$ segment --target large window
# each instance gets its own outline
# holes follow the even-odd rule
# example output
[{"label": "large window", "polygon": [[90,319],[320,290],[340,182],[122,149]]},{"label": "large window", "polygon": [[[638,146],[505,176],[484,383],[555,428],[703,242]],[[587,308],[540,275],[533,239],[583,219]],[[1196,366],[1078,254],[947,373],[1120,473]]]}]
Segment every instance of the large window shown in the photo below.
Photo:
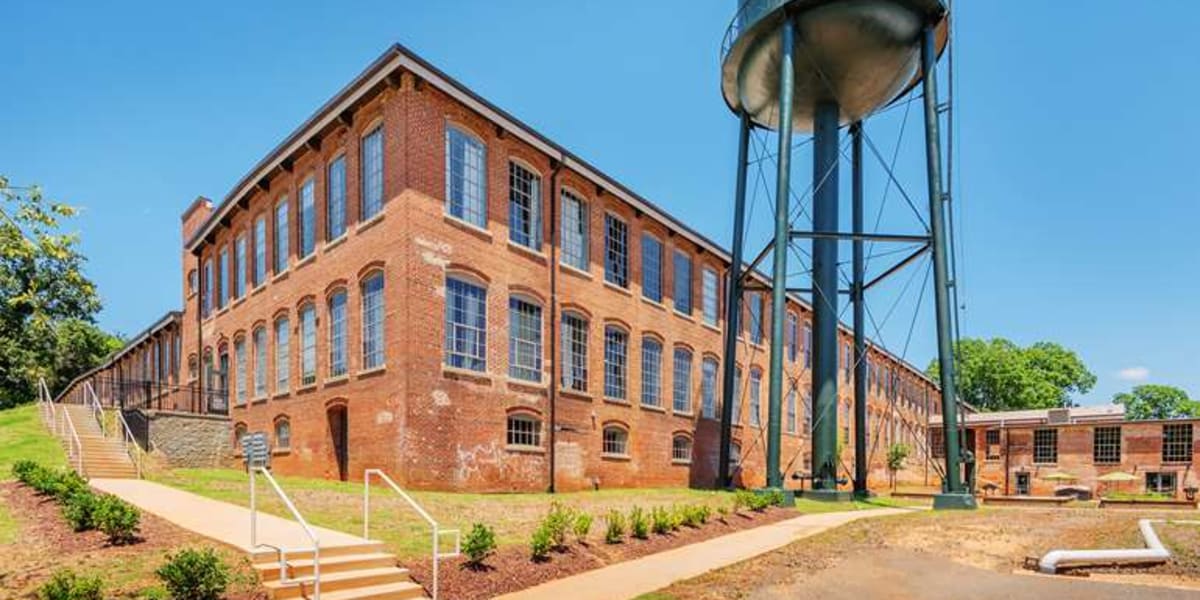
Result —
[{"label": "large window", "polygon": [[795,313],[788,311],[787,316],[785,334],[786,355],[789,362],[795,362],[797,357],[798,319]]},{"label": "large window", "polygon": [[588,369],[587,360],[588,338],[588,321],[579,315],[572,313],[564,313],[562,319],[562,352],[563,356],[562,377],[562,384],[564,388],[575,391],[586,392],[588,388]]},{"label": "large window", "polygon": [[928,434],[930,451],[933,458],[945,458],[944,430],[940,427],[935,426],[928,429]]},{"label": "large window", "polygon": [[805,433],[811,433],[813,422],[813,404],[810,393],[805,393],[803,401],[804,417],[804,429]]},{"label": "large window", "polygon": [[[1001,433],[1000,429],[988,429],[985,434],[986,438],[986,452],[985,457],[989,460],[1000,459],[1001,451],[1000,445],[1001,441]],[[1118,457],[1119,455],[1119,434],[1118,436]]]},{"label": "large window", "polygon": [[237,405],[242,405],[246,403],[247,387],[247,375],[248,365],[245,341],[242,337],[234,341],[235,366],[236,370],[235,379],[235,401]]},{"label": "large window", "polygon": [[481,228],[487,226],[486,197],[486,170],[485,147],[481,141],[453,126],[446,126],[446,187],[447,209],[450,215]]},{"label": "large window", "polygon": [[301,357],[301,385],[310,385],[316,382],[317,365],[316,330],[316,312],[313,304],[307,304],[299,310],[300,327],[302,348]]},{"label": "large window", "polygon": [[278,319],[275,323],[275,392],[280,393],[288,391],[290,384],[290,327],[289,320],[285,317]]},{"label": "large window", "polygon": [[628,288],[628,225],[622,220],[611,214],[605,214],[605,281],[623,288]]},{"label": "large window", "polygon": [[644,297],[655,302],[662,302],[662,255],[663,245],[659,239],[648,233],[644,233],[642,240],[642,291]]},{"label": "large window", "polygon": [[603,437],[602,454],[621,457],[628,456],[628,431],[622,427],[615,425],[609,425],[604,427],[603,432]]},{"label": "large window", "polygon": [[691,257],[682,251],[675,250],[673,260],[673,302],[675,310],[681,313],[689,315],[692,313],[692,262]]},{"label": "large window", "polygon": [[265,327],[258,327],[253,331],[252,338],[253,344],[255,365],[254,374],[254,397],[257,399],[265,398],[267,394],[267,367],[268,363],[267,348],[267,332]]},{"label": "large window", "polygon": [[719,299],[719,281],[717,273],[713,269],[705,268],[702,272],[702,304],[703,318],[705,323],[711,326],[716,327],[718,323]]},{"label": "large window", "polygon": [[448,277],[446,284],[445,334],[445,363],[449,366],[483,372],[486,368],[486,289],[459,278]]},{"label": "large window", "polygon": [[796,392],[794,387],[788,390],[786,401],[786,422],[785,426],[788,433],[796,433],[797,410],[796,399]]},{"label": "large window", "polygon": [[604,393],[606,397],[622,400],[626,399],[628,333],[617,326],[610,325],[605,327],[604,337],[605,343],[605,349],[604,364],[605,368],[604,385]]},{"label": "large window", "polygon": [[763,340],[763,299],[761,294],[753,293],[747,298],[749,307],[749,335],[751,343],[757,344],[761,344]]},{"label": "large window", "polygon": [[290,449],[290,441],[291,437],[290,422],[286,417],[280,417],[274,422],[275,444],[276,448],[282,450]]},{"label": "large window", "polygon": [[510,330],[509,341],[509,376],[519,379],[537,382],[541,381],[542,375],[542,307],[521,297],[513,296],[509,301]]},{"label": "large window", "polygon": [[717,375],[718,367],[717,361],[711,358],[704,358],[702,362],[702,379],[701,383],[702,417],[712,419],[716,418]]},{"label": "large window", "polygon": [[691,382],[692,354],[690,350],[680,347],[674,349],[672,378],[673,398],[673,410],[677,413],[690,414],[692,410],[691,405]]},{"label": "large window", "polygon": [[360,221],[365,221],[375,216],[382,210],[383,202],[383,172],[384,168],[383,151],[383,131],[381,125],[362,138],[360,166],[362,195],[360,205]]},{"label": "large window", "polygon": [[734,380],[732,395],[732,424],[739,425],[741,421],[742,407],[741,403],[742,395],[742,371],[741,367],[735,367]]},{"label": "large window", "polygon": [[564,190],[561,194],[562,214],[561,220],[562,250],[561,263],[587,272],[589,266],[588,247],[588,209],[583,200]]},{"label": "large window", "polygon": [[506,420],[506,444],[510,446],[541,447],[541,421],[533,416],[525,414],[514,414],[508,416]]},{"label": "large window", "polygon": [[647,336],[642,339],[642,388],[641,401],[643,405],[656,407],[661,406],[661,382],[662,344],[657,339]]},{"label": "large window", "polygon": [[1093,461],[1097,464],[1119,464],[1121,459],[1121,426],[1109,426],[1107,427],[1096,427],[1093,431]]},{"label": "large window", "polygon": [[1174,463],[1192,463],[1193,427],[1189,422],[1184,424],[1164,424],[1162,432],[1162,461]]},{"label": "large window", "polygon": [[375,272],[361,282],[362,324],[362,369],[367,370],[383,366],[385,361],[384,342],[384,281],[382,272]]},{"label": "large window", "polygon": [[202,294],[203,296],[203,317],[208,317],[212,312],[214,305],[214,289],[213,264],[211,259],[204,260],[203,269]]},{"label": "large window", "polygon": [[676,463],[690,463],[692,452],[692,440],[687,435],[677,434],[672,437],[672,461]]},{"label": "large window", "polygon": [[315,182],[313,178],[309,178],[300,185],[298,206],[300,222],[298,257],[303,258],[312,254],[315,249],[316,225],[315,194]]},{"label": "large window", "polygon": [[510,239],[513,243],[539,251],[542,245],[541,194],[541,179],[537,174],[514,162],[509,162],[510,191],[509,196],[509,221]]},{"label": "large window", "polygon": [[810,324],[806,322],[803,327],[802,347],[804,359],[804,368],[809,369],[812,365],[812,328]]},{"label": "large window", "polygon": [[1052,464],[1057,462],[1057,438],[1058,431],[1055,429],[1038,429],[1034,431],[1034,453],[1033,462],[1036,464]]},{"label": "large window", "polygon": [[217,301],[218,308],[223,308],[226,304],[230,290],[229,284],[230,262],[229,250],[228,247],[222,247],[219,254]]},{"label": "large window", "polygon": [[277,274],[287,270],[289,255],[288,201],[286,197],[279,202],[275,209],[274,250],[274,272]]},{"label": "large window", "polygon": [[267,266],[267,228],[265,215],[261,215],[255,219],[254,230],[254,258],[253,283],[255,287],[262,285],[266,280]]},{"label": "large window", "polygon": [[340,156],[329,164],[327,172],[326,240],[334,240],[342,236],[346,231],[346,169],[344,156]]},{"label": "large window", "polygon": [[761,427],[761,370],[757,368],[752,368],[750,372],[749,407],[750,412],[749,419],[749,424],[754,427]]},{"label": "large window", "polygon": [[346,374],[348,370],[347,365],[347,317],[346,313],[347,303],[347,292],[343,289],[335,292],[329,297],[328,308],[329,330],[328,334],[329,346],[329,377],[338,377]]},{"label": "large window", "polygon": [[236,238],[235,245],[233,265],[234,275],[233,280],[234,284],[233,291],[234,298],[240,298],[244,295],[246,287],[246,274],[247,242],[245,234],[241,234]]}]

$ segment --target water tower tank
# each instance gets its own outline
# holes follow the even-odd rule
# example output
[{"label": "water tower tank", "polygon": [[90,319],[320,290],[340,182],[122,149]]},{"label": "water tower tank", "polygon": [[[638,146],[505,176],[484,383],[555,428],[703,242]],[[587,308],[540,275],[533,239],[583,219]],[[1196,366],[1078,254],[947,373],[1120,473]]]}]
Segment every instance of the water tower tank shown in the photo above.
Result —
[{"label": "water tower tank", "polygon": [[781,46],[780,24],[790,16],[795,22],[793,127],[799,131],[812,132],[815,106],[823,102],[835,103],[840,109],[840,122],[844,124],[858,120],[903,94],[917,82],[923,28],[930,23],[937,23],[937,48],[939,55],[946,42],[946,8],[941,0],[741,0],[738,13],[727,31],[722,48],[722,91],[727,104],[736,114],[745,111],[756,125],[778,129]]}]

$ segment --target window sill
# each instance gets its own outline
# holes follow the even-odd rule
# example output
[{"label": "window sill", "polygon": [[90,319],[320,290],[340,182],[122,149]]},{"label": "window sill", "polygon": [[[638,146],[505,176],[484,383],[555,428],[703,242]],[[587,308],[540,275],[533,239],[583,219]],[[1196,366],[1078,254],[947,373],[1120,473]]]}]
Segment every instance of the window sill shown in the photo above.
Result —
[{"label": "window sill", "polygon": [[691,411],[686,411],[672,410],[672,415],[676,416],[690,419],[695,417],[695,413]]},{"label": "window sill", "polygon": [[506,445],[505,450],[509,452],[523,454],[545,454],[546,450],[539,446],[515,445]]},{"label": "window sill", "polygon": [[385,372],[387,368],[386,365],[381,365],[369,368],[358,371],[355,376],[359,378],[371,376],[381,373]]},{"label": "window sill", "polygon": [[291,453],[291,448],[279,448],[277,449],[272,449],[271,454],[275,456],[285,456]]},{"label": "window sill", "polygon": [[247,297],[244,294],[236,299],[230,304],[230,309],[235,308],[244,303]]},{"label": "window sill", "polygon": [[671,462],[672,465],[681,466],[686,466],[691,465],[692,461],[689,459],[672,459]]},{"label": "window sill", "polygon": [[228,305],[222,307],[217,310],[214,316],[219,317],[229,312],[230,308]]},{"label": "window sill", "polygon": [[548,383],[546,380],[534,381],[517,378],[510,376],[504,379],[507,387],[522,390],[545,393]]},{"label": "window sill", "polygon": [[558,388],[558,394],[565,397],[578,399],[588,401],[593,401],[594,397],[589,393],[585,391],[574,390],[565,388]]},{"label": "window sill", "polygon": [[268,396],[259,396],[254,398],[250,400],[250,405],[254,405],[266,403],[268,400]]},{"label": "window sill", "polygon": [[673,312],[676,316],[685,320],[692,323],[697,322],[693,314],[689,312],[684,312],[674,308]]},{"label": "window sill", "polygon": [[633,405],[627,400],[605,396],[603,400],[605,403],[630,407]]},{"label": "window sill", "polygon": [[600,457],[604,460],[616,461],[623,462],[627,462],[631,461],[631,456],[627,454],[620,454],[602,453]]},{"label": "window sill", "polygon": [[544,264],[548,261],[548,257],[542,252],[538,250],[522,245],[511,240],[509,240],[507,244],[509,249],[517,253],[528,257],[540,263]]},{"label": "window sill", "polygon": [[329,251],[345,242],[348,238],[348,232],[343,230],[343,233],[336,238],[326,241],[324,245],[323,252],[329,252]]},{"label": "window sill", "polygon": [[291,392],[289,391],[284,391],[280,392],[277,392],[270,398],[275,399],[281,399],[290,396]]},{"label": "window sill", "polygon": [[593,280],[594,276],[589,272],[578,268],[572,265],[564,263],[560,263],[559,268],[564,272],[570,274],[589,280]]},{"label": "window sill", "polygon": [[295,263],[294,268],[299,269],[315,261],[317,257],[317,253],[313,252],[299,260]]},{"label": "window sill", "polygon": [[356,224],[355,229],[356,234],[360,233],[372,227],[379,222],[383,220],[385,213],[381,210],[380,212],[366,220]]},{"label": "window sill", "polygon": [[442,374],[444,378],[456,380],[463,380],[482,385],[491,385],[492,381],[492,377],[485,371],[479,371],[442,365]]},{"label": "window sill", "polygon": [[645,410],[662,413],[666,413],[668,411],[664,407],[656,405],[641,404],[640,407]]},{"label": "window sill", "polygon": [[313,391],[317,389],[317,384],[315,381],[312,383],[304,384],[296,389],[295,393],[299,394],[308,392]]},{"label": "window sill", "polygon": [[642,296],[642,301],[646,304],[658,309],[665,311],[667,310],[666,306],[659,301],[653,300],[653,299]]},{"label": "window sill", "polygon": [[349,373],[344,373],[339,375],[326,378],[324,381],[325,385],[341,384],[349,380]]},{"label": "window sill", "polygon": [[627,296],[632,297],[632,292],[628,288],[622,287],[605,279],[604,284],[606,288],[616,291],[622,294]]},{"label": "window sill", "polygon": [[285,279],[288,277],[289,271],[285,269],[285,270],[279,272],[275,274],[271,277],[271,282],[274,283]]},{"label": "window sill", "polygon": [[251,296],[256,295],[262,292],[266,287],[265,282],[259,284],[252,289],[250,293]]},{"label": "window sill", "polygon": [[493,234],[489,230],[448,214],[443,213],[443,220],[448,224],[489,242],[493,241]]}]

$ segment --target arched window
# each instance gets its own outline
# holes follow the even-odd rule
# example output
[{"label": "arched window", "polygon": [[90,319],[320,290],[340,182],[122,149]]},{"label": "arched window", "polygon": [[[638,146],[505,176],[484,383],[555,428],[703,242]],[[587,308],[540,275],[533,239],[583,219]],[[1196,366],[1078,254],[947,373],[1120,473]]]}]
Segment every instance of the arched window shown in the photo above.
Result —
[{"label": "arched window", "polygon": [[542,379],[542,307],[525,296],[512,295],[509,301],[509,319],[510,323],[509,340],[509,375],[515,378],[536,382]]},{"label": "arched window", "polygon": [[384,366],[385,361],[384,344],[384,278],[382,272],[376,271],[366,277],[361,283],[362,347],[362,369],[368,370]]},{"label": "arched window", "polygon": [[755,367],[750,370],[749,393],[749,422],[750,426],[755,427],[761,426],[761,384],[762,373],[761,369]]},{"label": "arched window", "polygon": [[707,357],[702,360],[702,379],[701,383],[702,405],[702,416],[708,419],[712,419],[716,418],[717,369],[718,370],[717,360]]},{"label": "arched window", "polygon": [[610,456],[619,456],[623,457],[628,456],[628,431],[623,427],[619,425],[609,425],[604,427],[603,432],[603,439],[602,454]]},{"label": "arched window", "polygon": [[541,447],[541,421],[533,415],[521,413],[508,415],[506,422],[506,445],[513,446]]},{"label": "arched window", "polygon": [[588,320],[581,315],[571,312],[564,312],[562,318],[562,384],[565,389],[581,392],[586,392],[588,388]]},{"label": "arched window", "polygon": [[329,347],[329,377],[338,377],[347,374],[347,359],[346,310],[347,294],[344,289],[339,289],[329,296],[328,309],[329,329],[328,333]]},{"label": "arched window", "polygon": [[448,125],[446,129],[446,194],[448,214],[478,227],[487,228],[487,216],[486,181],[487,177],[486,156],[486,149],[482,141],[456,127]]},{"label": "arched window", "polygon": [[267,347],[267,332],[265,327],[259,326],[252,331],[252,339],[254,354],[254,375],[253,379],[254,397],[257,399],[265,398],[267,394],[267,366],[268,362]]},{"label": "arched window", "polygon": [[487,288],[461,277],[446,277],[445,310],[445,364],[452,367],[478,371],[486,371]]},{"label": "arched window", "polygon": [[299,311],[301,342],[301,385],[310,385],[316,383],[317,363],[317,346],[316,314],[315,307],[311,302],[301,307]]},{"label": "arched window", "polygon": [[281,317],[275,321],[275,394],[287,392],[290,384],[290,326],[288,317]]},{"label": "arched window", "polygon": [[677,463],[690,463],[692,451],[692,439],[686,435],[680,434],[675,434],[672,440],[672,462]]},{"label": "arched window", "polygon": [[673,410],[678,413],[690,414],[692,412],[691,389],[692,355],[691,351],[683,347],[675,347],[673,361],[672,385],[673,391]]},{"label": "arched window", "polygon": [[287,417],[278,417],[275,421],[274,425],[275,445],[276,449],[285,450],[290,448],[291,435],[290,422]]},{"label": "arched window", "polygon": [[642,392],[641,401],[643,405],[657,407],[661,406],[661,381],[662,343],[657,339],[650,336],[644,336],[642,343]]},{"label": "arched window", "polygon": [[739,442],[732,442],[730,446],[729,459],[729,465],[731,470],[739,469],[742,461],[741,456],[741,446]]},{"label": "arched window", "polygon": [[235,425],[233,432],[233,447],[236,453],[240,453],[243,451],[242,444],[242,439],[247,433],[248,429],[246,423],[239,423]]},{"label": "arched window", "polygon": [[604,362],[605,368],[604,395],[609,398],[624,400],[626,396],[626,388],[628,364],[627,356],[628,346],[628,333],[620,327],[613,325],[605,326],[605,351]]}]

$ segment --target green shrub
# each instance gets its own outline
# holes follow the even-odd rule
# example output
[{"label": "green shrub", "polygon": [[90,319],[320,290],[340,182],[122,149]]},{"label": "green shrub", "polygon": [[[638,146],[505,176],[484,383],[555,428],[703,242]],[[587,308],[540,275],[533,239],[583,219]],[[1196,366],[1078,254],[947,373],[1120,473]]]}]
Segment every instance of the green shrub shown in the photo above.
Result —
[{"label": "green shrub", "polygon": [[98,497],[88,489],[74,491],[63,504],[63,515],[76,532],[91,530],[96,528],[96,510],[98,503]]},{"label": "green shrub", "polygon": [[42,469],[39,464],[31,460],[24,459],[14,462],[11,469],[14,478],[24,484],[29,485],[29,479],[35,471]]},{"label": "green shrub", "polygon": [[568,534],[574,520],[574,511],[569,508],[565,507],[558,502],[553,502],[549,511],[542,523],[542,527],[544,527],[549,535],[554,549],[560,550],[565,548]]},{"label": "green shrub", "polygon": [[647,539],[649,535],[649,521],[645,512],[640,506],[635,506],[630,510],[629,521],[630,532],[632,536],[638,539]]},{"label": "green shrub", "polygon": [[728,515],[730,511],[727,507],[723,505],[719,505],[717,508],[718,517],[721,522],[725,523]]},{"label": "green shrub", "polygon": [[709,514],[709,508],[705,505],[689,505],[681,508],[679,517],[680,516],[682,524],[691,527],[696,528],[706,522]]},{"label": "green shrub", "polygon": [[544,522],[543,524],[536,528],[532,535],[530,543],[531,558],[535,561],[543,561],[547,559],[553,546],[553,534]]},{"label": "green shrub", "polygon": [[654,507],[651,511],[651,526],[652,530],[655,534],[664,535],[670,532],[672,528],[671,525],[672,519],[671,515],[665,507]]},{"label": "green shrub", "polygon": [[606,521],[605,542],[609,544],[616,544],[621,542],[625,535],[626,521],[624,514],[618,510],[612,508],[606,516]]},{"label": "green shrub", "polygon": [[46,493],[52,495],[61,503],[65,502],[70,496],[81,490],[85,491],[89,490],[86,480],[76,472],[72,471],[58,471],[53,473],[48,477]]},{"label": "green shrub", "polygon": [[747,490],[740,489],[735,491],[732,506],[732,512],[735,514],[739,513],[744,508],[749,508],[753,509],[757,502],[757,496],[753,493]]},{"label": "green shrub", "polygon": [[494,551],[496,547],[495,534],[493,529],[481,523],[475,523],[463,541],[462,549],[467,558],[467,564],[474,567],[481,565],[484,559]]},{"label": "green shrub", "polygon": [[62,569],[54,573],[49,581],[44,584],[38,589],[37,596],[40,600],[104,600],[103,585],[99,577],[90,577],[80,576],[70,569]]},{"label": "green shrub", "polygon": [[137,508],[113,495],[106,494],[99,497],[96,501],[93,514],[93,518],[97,529],[105,533],[112,544],[123,544],[134,540],[140,524],[140,512]]},{"label": "green shrub", "polygon": [[139,600],[171,600],[167,591],[163,588],[158,586],[143,589],[140,593],[138,597]]},{"label": "green shrub", "polygon": [[785,495],[782,490],[774,489],[766,494],[766,498],[768,502],[767,506],[783,506],[785,499]]},{"label": "green shrub", "polygon": [[175,600],[219,600],[226,590],[230,579],[229,568],[215,551],[210,548],[195,550],[189,548],[167,556],[167,561],[156,570],[156,575],[162,580],[170,595]]},{"label": "green shrub", "polygon": [[579,542],[584,542],[592,526],[593,518],[590,514],[583,512],[577,512],[573,525],[573,532]]}]

